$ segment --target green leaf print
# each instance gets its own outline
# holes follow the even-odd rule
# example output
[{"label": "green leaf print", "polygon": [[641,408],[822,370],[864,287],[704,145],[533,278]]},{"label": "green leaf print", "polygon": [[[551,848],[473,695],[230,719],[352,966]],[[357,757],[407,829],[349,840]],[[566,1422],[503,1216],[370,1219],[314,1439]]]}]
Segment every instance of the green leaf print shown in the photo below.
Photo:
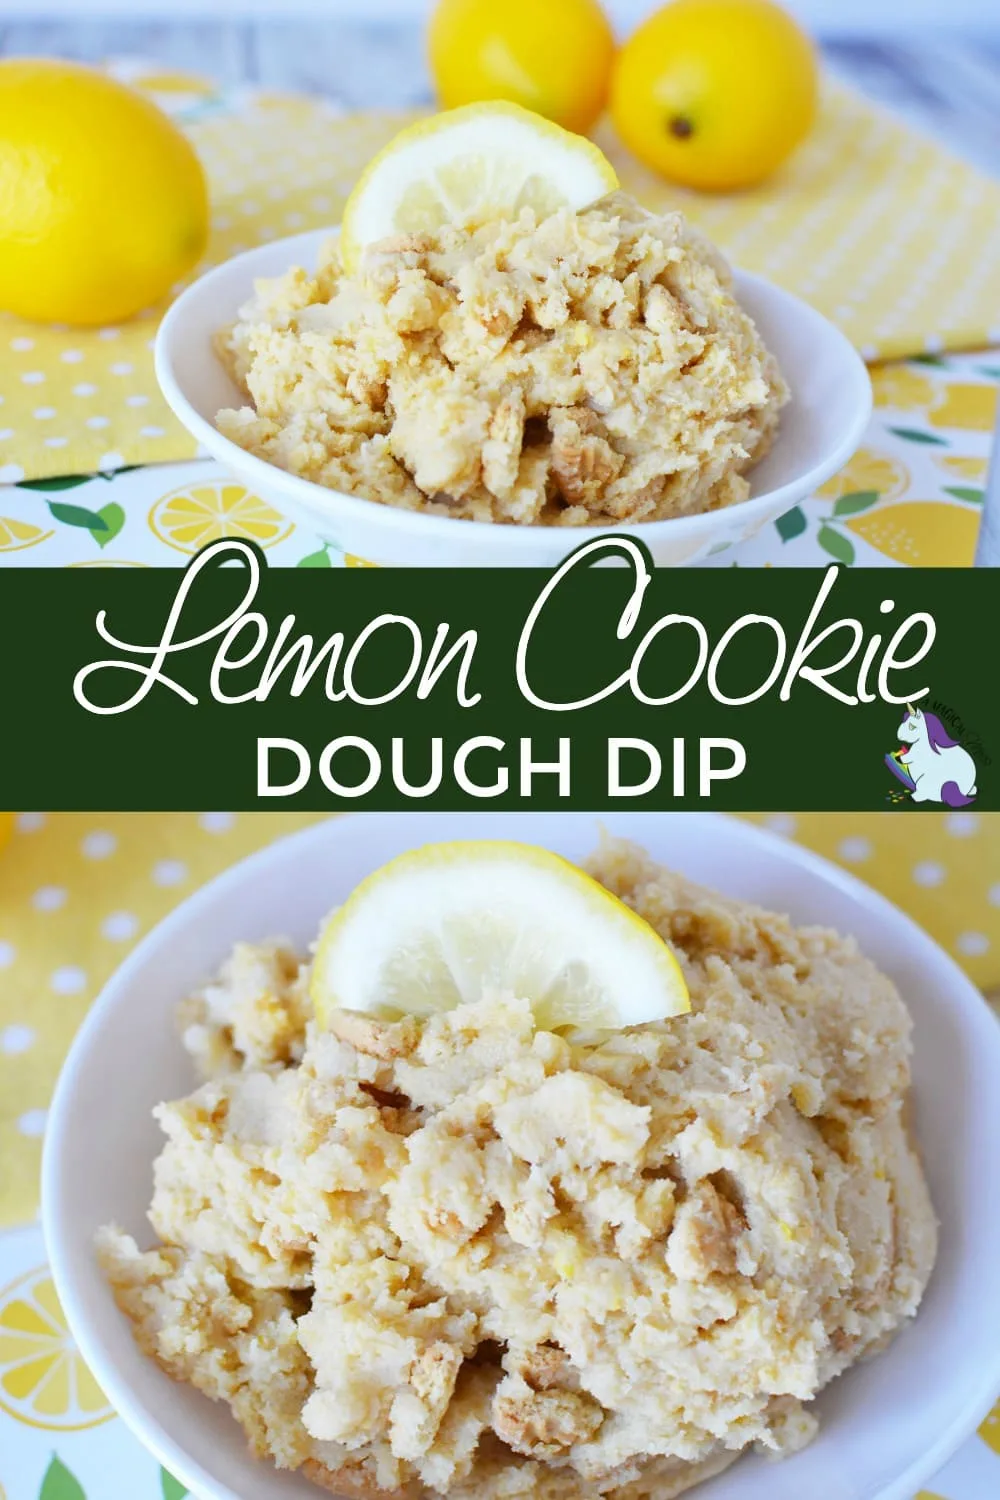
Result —
[{"label": "green leaf print", "polygon": [[775,521],[775,527],[783,542],[787,543],[803,533],[807,528],[806,518],[800,507],[796,507]]},{"label": "green leaf print", "polygon": [[39,1491],[39,1500],[86,1500],[85,1492],[77,1479],[55,1454],[53,1455]]},{"label": "green leaf print", "polygon": [[181,1500],[190,1493],[184,1486],[167,1471],[161,1467],[160,1475],[163,1500]]},{"label": "green leaf print", "polygon": [[947,362],[941,356],[930,354],[921,354],[914,357],[912,362],[926,366],[938,368],[947,368]]},{"label": "green leaf print", "polygon": [[880,496],[878,491],[850,492],[837,499],[833,509],[833,515],[838,518],[854,515],[867,510],[879,502]]},{"label": "green leaf print", "polygon": [[944,492],[958,499],[972,504],[983,505],[985,498],[985,491],[980,488],[955,486],[957,487],[945,487]]},{"label": "green leaf print", "polygon": [[108,524],[100,514],[75,505],[70,505],[59,502],[49,502],[49,509],[53,518],[65,524],[89,530],[94,533],[108,531]]},{"label": "green leaf print", "polygon": [[90,476],[82,475],[71,475],[27,481],[21,481],[16,487],[39,493],[59,492],[86,484]]},{"label": "green leaf print", "polygon": [[946,440],[917,429],[894,427],[889,427],[888,431],[905,440],[928,445],[943,446],[949,446]]},{"label": "green leaf print", "polygon": [[125,513],[122,507],[116,503],[110,503],[102,507],[95,515],[105,523],[105,530],[99,534],[95,534],[95,538],[102,549],[120,533],[125,522]]},{"label": "green leaf print", "polygon": [[818,544],[832,557],[837,561],[849,566],[854,563],[856,555],[854,547],[850,539],[830,526],[825,525],[820,528],[817,538]]},{"label": "green leaf print", "polygon": [[300,559],[296,566],[300,568],[332,568],[329,552],[325,546],[321,549]]}]

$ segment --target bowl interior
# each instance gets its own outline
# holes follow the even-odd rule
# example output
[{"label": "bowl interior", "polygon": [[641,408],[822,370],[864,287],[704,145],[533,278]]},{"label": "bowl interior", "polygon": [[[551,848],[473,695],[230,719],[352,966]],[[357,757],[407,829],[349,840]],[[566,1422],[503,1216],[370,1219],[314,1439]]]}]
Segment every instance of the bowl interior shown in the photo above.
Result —
[{"label": "bowl interior", "polygon": [[[779,1465],[748,1457],[700,1492],[713,1500],[908,1500],[986,1411],[1000,1383],[1000,1268],[995,1251],[1000,1218],[995,1171],[995,1143],[1000,1137],[1000,1029],[977,992],[936,944],[882,898],[818,858],[757,829],[709,814],[609,815],[600,821],[614,832],[635,838],[662,860],[727,892],[847,931],[896,979],[916,1022],[915,1119],[942,1231],[940,1259],[920,1314],[881,1357],[839,1379],[818,1401],[824,1425],[815,1444]],[[44,1222],[55,1278],[80,1348],[114,1404],[143,1441],[196,1494],[215,1500],[275,1500],[318,1493],[305,1481],[252,1460],[228,1411],[170,1380],[138,1351],[91,1254],[92,1235],[100,1225],[115,1220],[147,1244],[151,1238],[145,1219],[159,1134],[149,1115],[154,1103],[190,1091],[192,1072],[174,1034],[173,1013],[177,1000],[214,970],[234,941],[284,934],[304,947],[328,908],[385,859],[428,840],[497,836],[491,814],[343,816],[270,847],[193,896],[139,946],[98,1000],[73,1048],[53,1104],[44,1167]],[[598,819],[584,813],[505,816],[503,836],[535,842],[579,860],[597,841]]]},{"label": "bowl interior", "polygon": [[[871,411],[871,389],[866,367],[843,333],[810,306],[758,276],[736,272],[736,291],[781,366],[793,394],[771,452],[751,473],[751,501],[786,492],[789,507],[836,471],[851,456],[863,432]],[[251,294],[254,279],[276,275],[296,264],[313,267],[329,231],[311,231],[245,253],[210,272],[182,295],[162,325],[157,352],[158,369],[167,396],[179,417],[221,462],[230,457],[248,477],[247,456],[213,427],[219,408],[242,405],[244,400],[213,353],[212,340],[218,329],[232,322]],[[750,517],[744,507],[665,522],[639,523],[637,533],[663,528],[699,530],[707,521],[725,529],[729,516]],[[281,475],[278,482],[301,503],[308,494],[315,508],[328,510],[340,496],[315,484]],[[419,520],[465,531],[472,523],[420,516]],[[538,530],[551,534],[552,528],[513,528],[525,537]]]}]

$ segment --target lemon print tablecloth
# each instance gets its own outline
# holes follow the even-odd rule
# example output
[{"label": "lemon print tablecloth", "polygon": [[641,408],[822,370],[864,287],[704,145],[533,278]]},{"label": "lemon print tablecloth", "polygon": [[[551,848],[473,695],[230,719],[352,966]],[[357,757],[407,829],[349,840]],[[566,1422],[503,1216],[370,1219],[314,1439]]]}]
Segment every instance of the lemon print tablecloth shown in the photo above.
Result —
[{"label": "lemon print tablecloth", "polygon": [[[1000,186],[842,87],[828,82],[818,125],[805,145],[774,179],[754,191],[714,198],[663,184],[628,156],[605,127],[600,137],[627,187],[653,206],[681,205],[740,265],[767,275],[815,304],[842,327],[870,361],[1000,344]],[[345,116],[321,100],[249,90],[219,91],[208,81],[130,66],[126,73],[175,115],[197,144],[210,176],[214,205],[208,265],[250,246],[304,229],[334,224],[363,165],[408,117],[386,113]],[[45,328],[0,317],[0,483],[191,458],[195,444],[174,420],[155,385],[150,348],[159,312],[126,324],[92,331]]]},{"label": "lemon print tablecloth", "polygon": [[[745,542],[714,557],[711,566],[819,565],[832,561],[861,566],[920,565],[969,566],[975,552],[1000,384],[1000,351],[946,355],[880,366],[873,370],[876,410],[862,446],[842,472],[814,496]],[[333,567],[345,561],[343,555],[245,489],[211,460],[123,469],[114,465],[95,475],[54,476],[0,486],[0,566],[182,565],[204,544],[221,536],[239,536],[259,542],[275,566]]]},{"label": "lemon print tablecloth", "polygon": [[[127,1434],[73,1348],[48,1272],[35,1218],[40,1150],[53,1083],[70,1040],[97,991],[133,945],[175,904],[220,870],[274,838],[314,821],[310,814],[21,814],[0,857],[0,1497],[4,1500],[179,1500],[185,1491]],[[761,819],[859,874],[914,914],[985,989],[1000,987],[1000,815],[931,814],[918,817],[891,812],[874,815],[815,815]],[[1000,1490],[1000,1404],[991,1418],[922,1494],[919,1500],[995,1500]]]}]

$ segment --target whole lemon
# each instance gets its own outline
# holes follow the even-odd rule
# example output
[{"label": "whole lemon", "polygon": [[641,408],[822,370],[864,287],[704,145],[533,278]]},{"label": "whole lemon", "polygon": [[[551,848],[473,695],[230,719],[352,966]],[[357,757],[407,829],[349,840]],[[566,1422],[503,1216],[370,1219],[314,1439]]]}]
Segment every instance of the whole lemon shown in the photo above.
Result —
[{"label": "whole lemon", "polygon": [[571,130],[585,133],[602,112],[607,101],[615,40],[599,0],[438,0],[431,21],[429,39],[430,64],[442,106],[449,109],[481,101],[504,100],[520,104]]},{"label": "whole lemon", "polygon": [[200,258],[208,237],[208,197],[204,173],[192,145],[161,110],[134,90],[93,69],[57,60],[0,61],[0,308],[28,319],[95,326],[122,320],[157,302]]},{"label": "whole lemon", "polygon": [[617,56],[612,83],[612,116],[621,138],[643,162],[673,181],[698,189],[727,190],[755,185],[775,171],[809,132],[817,110],[818,72],[814,50],[807,36],[787,13],[769,0],[674,0],[643,23]]}]

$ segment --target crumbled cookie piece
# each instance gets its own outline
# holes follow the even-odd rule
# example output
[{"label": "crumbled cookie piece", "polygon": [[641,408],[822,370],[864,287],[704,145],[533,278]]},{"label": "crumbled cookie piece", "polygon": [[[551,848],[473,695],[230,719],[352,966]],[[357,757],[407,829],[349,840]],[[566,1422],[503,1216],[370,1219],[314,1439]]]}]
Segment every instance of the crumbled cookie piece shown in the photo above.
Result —
[{"label": "crumbled cookie piece", "polygon": [[255,297],[216,342],[221,358],[249,404],[217,413],[219,430],[243,448],[299,476],[375,502],[461,518],[512,524],[600,525],[668,518],[740,502],[750,493],[745,473],[771,446],[787,391],[775,362],[733,294],[730,273],[721,256],[674,213],[654,217],[621,192],[580,213],[562,211],[538,222],[529,209],[515,222],[499,221],[470,232],[446,227],[434,235],[397,236],[369,248],[356,276],[343,273],[334,241],[326,247],[314,279],[299,268],[258,285]]},{"label": "crumbled cookie piece", "polygon": [[[876,1353],[917,1310],[934,1261],[937,1226],[906,1125],[911,1022],[899,993],[850,940],[693,886],[627,843],[606,842],[589,863],[590,871],[672,943],[691,992],[691,1013],[612,1034],[540,1032],[528,1001],[502,992],[427,1018],[393,1023],[339,1011],[325,1031],[308,1016],[306,968],[281,946],[241,947],[185,1010],[187,1048],[209,1078],[189,1097],[157,1108],[166,1140],[156,1167],[150,1221],[160,1243],[144,1253],[122,1230],[103,1231],[98,1253],[141,1346],[173,1376],[228,1404],[256,1453],[354,1500],[671,1500],[753,1447],[778,1455],[794,1451],[816,1431],[811,1399],[850,1364]],[[422,247],[386,254],[377,274],[408,298]],[[618,319],[632,303],[609,284],[599,300]],[[559,285],[553,281],[538,306],[549,320],[559,319]],[[693,298],[685,314],[695,325],[706,312]]]}]

